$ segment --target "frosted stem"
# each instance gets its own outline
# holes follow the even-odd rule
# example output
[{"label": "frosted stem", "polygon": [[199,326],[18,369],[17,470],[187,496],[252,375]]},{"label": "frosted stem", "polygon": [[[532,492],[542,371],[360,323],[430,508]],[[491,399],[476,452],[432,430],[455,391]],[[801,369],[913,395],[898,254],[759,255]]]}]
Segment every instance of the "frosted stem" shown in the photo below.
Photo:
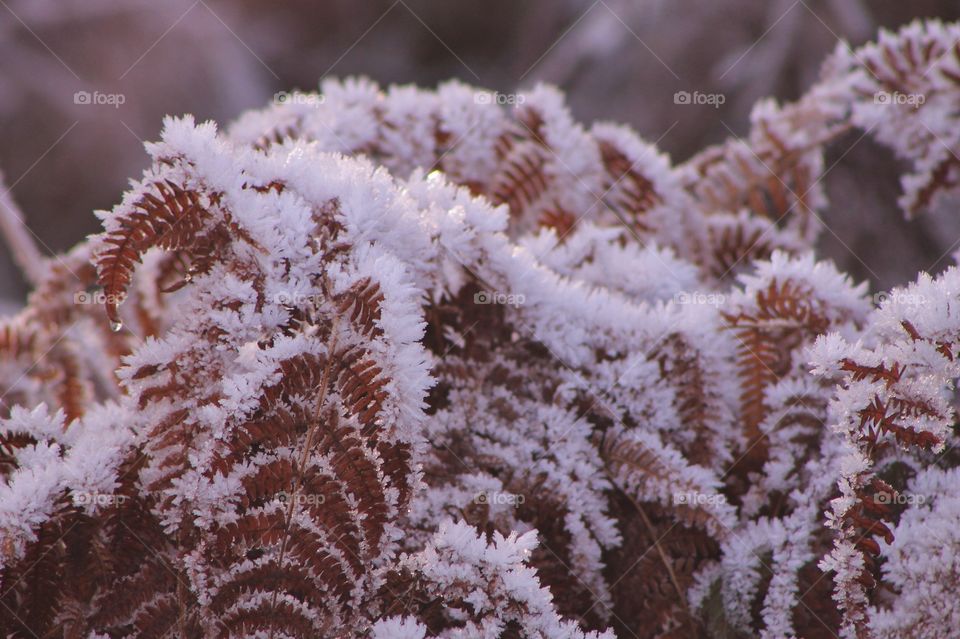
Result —
[{"label": "frosted stem", "polygon": [[3,178],[4,174],[0,173],[0,231],[11,251],[14,261],[21,270],[28,282],[35,285],[40,281],[44,268],[44,258],[34,242],[32,235],[26,226],[22,212],[13,200]]}]

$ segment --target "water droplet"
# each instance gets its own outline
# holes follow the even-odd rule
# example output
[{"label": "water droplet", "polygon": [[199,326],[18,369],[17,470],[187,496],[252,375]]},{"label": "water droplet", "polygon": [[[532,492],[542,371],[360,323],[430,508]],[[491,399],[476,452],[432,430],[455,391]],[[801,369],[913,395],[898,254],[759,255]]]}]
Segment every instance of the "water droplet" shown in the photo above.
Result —
[{"label": "water droplet", "polygon": [[115,332],[119,332],[123,327],[123,325],[122,321],[111,321],[110,323],[110,327],[111,331]]}]

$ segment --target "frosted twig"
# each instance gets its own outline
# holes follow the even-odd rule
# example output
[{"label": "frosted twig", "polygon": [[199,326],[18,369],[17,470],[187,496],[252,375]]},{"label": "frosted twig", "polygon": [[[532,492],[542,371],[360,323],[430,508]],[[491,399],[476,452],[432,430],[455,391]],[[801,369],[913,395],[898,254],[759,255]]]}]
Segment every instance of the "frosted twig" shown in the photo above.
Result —
[{"label": "frosted twig", "polygon": [[44,268],[44,258],[35,243],[24,221],[23,214],[11,197],[10,190],[6,187],[3,173],[0,171],[0,232],[5,238],[15,262],[29,283],[36,284],[41,278]]}]

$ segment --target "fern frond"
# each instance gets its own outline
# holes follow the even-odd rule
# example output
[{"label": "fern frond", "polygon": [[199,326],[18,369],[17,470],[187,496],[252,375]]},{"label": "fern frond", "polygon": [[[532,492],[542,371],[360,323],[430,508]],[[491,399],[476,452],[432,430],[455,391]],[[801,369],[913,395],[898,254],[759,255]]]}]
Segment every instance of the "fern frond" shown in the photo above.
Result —
[{"label": "fern frond", "polygon": [[723,494],[718,491],[719,483],[707,470],[686,463],[680,454],[664,446],[649,435],[627,431],[622,433],[608,433],[598,448],[618,487],[632,499],[641,502],[651,501],[660,504],[672,516],[689,527],[699,527],[718,539],[724,538],[736,526],[734,512]]},{"label": "fern frond", "polygon": [[350,312],[349,320],[358,326],[361,334],[366,337],[382,334],[382,330],[376,325],[380,318],[380,305],[384,298],[378,283],[372,281],[369,277],[360,280],[341,295],[337,309],[338,313],[343,314]]},{"label": "fern frond", "polygon": [[209,203],[202,200],[200,192],[180,185],[167,178],[145,186],[144,191],[138,200],[114,211],[96,257],[99,282],[107,297],[106,308],[109,319],[115,323],[121,322],[116,308],[126,294],[135,266],[145,251],[154,247],[169,250],[188,248],[194,243],[208,216]]}]

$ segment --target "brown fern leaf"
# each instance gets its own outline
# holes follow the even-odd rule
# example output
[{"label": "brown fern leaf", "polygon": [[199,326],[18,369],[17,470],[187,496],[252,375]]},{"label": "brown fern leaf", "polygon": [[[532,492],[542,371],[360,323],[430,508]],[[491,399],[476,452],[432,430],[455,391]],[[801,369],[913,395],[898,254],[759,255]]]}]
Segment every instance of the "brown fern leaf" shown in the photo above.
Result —
[{"label": "brown fern leaf", "polygon": [[272,190],[278,193],[282,193],[286,187],[285,182],[281,180],[273,180],[265,185],[252,185],[244,184],[242,188],[251,188],[259,193],[266,193]]},{"label": "brown fern leaf", "polygon": [[[753,217],[771,221],[779,228],[790,227],[801,237],[806,237],[813,213],[810,202],[817,189],[820,167],[821,147],[841,131],[814,117],[808,122],[803,119],[803,106],[790,105],[755,122],[748,140],[731,140],[721,145],[704,150],[690,161],[695,177],[687,186],[708,213],[749,211]],[[810,137],[799,145],[783,140],[786,130],[811,129]]]},{"label": "brown fern leaf", "polygon": [[382,460],[381,472],[389,479],[391,486],[399,491],[399,503],[404,504],[408,503],[412,492],[411,478],[413,466],[411,448],[409,444],[381,441],[376,444],[377,452]]},{"label": "brown fern leaf", "polygon": [[[33,326],[62,331],[76,321],[79,316],[89,313],[93,307],[76,303],[76,295],[89,290],[96,285],[97,272],[91,261],[89,244],[81,243],[69,252],[51,261],[45,278],[39,282],[28,298],[28,310]],[[111,347],[120,350],[125,354],[130,351],[128,347],[118,348],[121,336],[111,334]]]},{"label": "brown fern leaf", "polygon": [[667,509],[668,514],[685,525],[708,531],[719,540],[725,537],[732,523],[721,518],[721,510],[707,508],[708,501],[685,499],[691,495],[713,496],[715,502],[724,502],[723,496],[719,494],[713,495],[709,487],[701,485],[684,476],[688,467],[686,461],[668,460],[660,453],[626,434],[610,432],[600,440],[599,451],[606,464],[613,482],[621,492],[638,505],[645,502],[658,502]]},{"label": "brown fern leaf", "polygon": [[301,118],[297,118],[274,127],[269,131],[261,135],[254,144],[253,148],[260,151],[264,151],[273,145],[280,144],[289,139],[296,139],[300,137],[301,133]]},{"label": "brown fern leaf", "polygon": [[59,343],[50,354],[52,362],[59,370],[58,378],[55,384],[57,398],[66,415],[66,425],[78,418],[82,417],[88,404],[92,399],[93,393],[89,383],[84,377],[81,365],[77,355],[68,343]]},{"label": "brown fern leaf", "polygon": [[[273,508],[254,509],[235,522],[216,530],[212,539],[216,542],[207,554],[209,565],[229,572],[229,577],[216,591],[211,604],[213,612],[219,616],[248,598],[254,590],[292,596],[303,602],[317,605],[317,610],[331,614],[350,600],[351,585],[363,574],[364,568],[359,558],[362,546],[358,529],[349,503],[336,482],[328,482],[322,486],[313,482],[298,492],[282,493],[273,501]],[[287,505],[304,510],[314,523],[308,526],[300,524],[298,517],[288,522]],[[260,572],[273,575],[274,589],[250,576]],[[304,595],[303,583],[310,583]],[[327,595],[315,598],[314,593]]]},{"label": "brown fern leaf", "polygon": [[18,465],[16,455],[16,451],[32,445],[37,444],[36,439],[29,435],[17,432],[12,433],[8,432],[4,432],[0,437],[0,476],[7,477],[9,473],[16,469]]},{"label": "brown fern leaf", "polygon": [[722,399],[715,396],[708,383],[709,371],[705,370],[702,361],[696,352],[681,334],[672,334],[663,340],[654,353],[654,357],[658,362],[663,378],[671,380],[676,390],[676,403],[678,415],[684,424],[695,433],[695,439],[683,451],[692,463],[708,465],[712,455],[710,438],[714,435],[711,429],[711,424],[720,417],[716,413],[716,406]]},{"label": "brown fern leaf", "polygon": [[[246,490],[241,502],[245,509],[249,509],[264,502],[275,498],[278,494],[282,495],[294,488],[298,471],[296,461],[286,456],[281,456],[274,459],[257,467],[255,472],[244,477],[243,484]],[[232,467],[225,466],[224,470],[232,470]]]},{"label": "brown fern leaf", "polygon": [[499,171],[491,180],[490,193],[494,204],[508,204],[512,218],[520,218],[526,209],[532,205],[547,191],[549,184],[544,168],[546,161],[545,151],[541,145],[533,141],[527,140],[513,144],[503,159]]},{"label": "brown fern leaf", "polygon": [[694,575],[704,562],[719,556],[719,547],[713,539],[701,530],[677,524],[653,503],[644,505],[644,514],[650,525],[636,515],[636,507],[622,495],[612,501],[612,508],[621,524],[624,543],[604,557],[614,600],[614,614],[612,624],[619,636],[661,637],[670,632],[679,637],[698,637],[705,636],[699,620],[692,616],[686,604],[686,592],[694,582]]},{"label": "brown fern leaf", "polygon": [[776,233],[761,224],[738,221],[731,223],[727,220],[717,221],[708,218],[708,245],[704,259],[712,276],[720,280],[728,279],[737,272],[738,267],[746,266],[755,260],[768,259],[776,248],[790,249],[788,245],[776,242]]},{"label": "brown fern leaf", "polygon": [[[247,560],[256,561],[279,548],[287,536],[290,540],[285,552],[303,569],[308,570],[317,588],[331,592],[342,602],[346,601],[351,583],[363,573],[363,565],[359,558],[361,552],[357,527],[352,518],[350,505],[339,491],[342,487],[331,485],[321,489],[315,485],[309,488],[312,495],[326,495],[329,499],[311,501],[319,505],[311,509],[310,516],[317,516],[319,526],[303,526],[296,522],[288,526],[285,511],[281,508],[259,510],[243,516],[237,521],[217,530],[214,537],[217,554],[211,557],[212,565],[227,568]],[[225,608],[232,596],[217,597],[218,607]],[[283,506],[283,500],[276,503]]]},{"label": "brown fern leaf", "polygon": [[448,608],[447,602],[439,597],[433,596],[426,592],[416,575],[412,574],[407,570],[396,570],[389,573],[380,591],[378,598],[385,603],[384,616],[413,616],[427,627],[430,635],[437,635],[449,624],[445,613]]},{"label": "brown fern leaf", "polygon": [[[356,587],[368,563],[380,556],[386,523],[397,511],[389,505],[384,482],[412,473],[405,447],[373,444],[354,427],[339,426],[341,412],[325,402],[328,386],[336,384],[347,412],[369,426],[384,396],[379,392],[378,371],[357,349],[351,349],[330,360],[306,353],[281,363],[282,382],[264,391],[260,416],[251,423],[240,427],[226,454],[217,459],[214,472],[228,474],[238,466],[264,455],[273,456],[269,461],[258,460],[252,473],[242,474],[244,487],[239,520],[213,531],[205,562],[224,571],[224,580],[215,590],[210,608],[233,632],[293,623],[296,627],[284,629],[287,634],[307,632],[303,612],[312,608],[309,637],[324,633],[319,620],[341,619],[350,614]],[[266,622],[261,616],[264,611],[281,609],[285,612],[296,611],[284,621]],[[394,454],[389,462],[380,458],[380,452]]]},{"label": "brown fern leaf", "polygon": [[278,510],[250,513],[234,522],[218,528],[213,539],[215,545],[225,548],[230,548],[235,545],[244,556],[255,552],[266,546],[278,543],[285,534],[285,519],[283,513]]},{"label": "brown fern leaf", "polygon": [[248,422],[235,430],[227,444],[230,455],[237,459],[246,454],[270,450],[279,446],[286,446],[293,445],[299,437],[305,433],[307,424],[296,421],[292,414],[286,411],[277,411],[276,416]]},{"label": "brown fern leaf", "polygon": [[[36,541],[21,558],[4,557],[4,593],[0,596],[1,608],[26,621],[32,634],[85,637],[95,629],[94,622],[107,619],[102,607],[119,581],[136,571],[147,558],[165,551],[169,546],[158,523],[149,512],[149,504],[138,495],[139,471],[144,462],[138,451],[132,451],[121,462],[117,478],[119,482],[109,503],[99,505],[94,516],[75,506],[76,493],[71,496],[64,491],[54,503],[49,518],[38,527]],[[11,631],[17,626],[8,619],[0,618],[0,626]],[[150,592],[139,591],[139,595],[149,596]]]},{"label": "brown fern leaf", "polygon": [[538,223],[541,228],[549,228],[554,230],[561,243],[572,230],[578,221],[578,217],[560,207],[546,209],[541,215]]},{"label": "brown fern leaf", "polygon": [[[757,132],[763,137],[763,146],[770,150],[760,154],[761,168],[752,163],[750,168],[744,171],[748,175],[747,188],[742,189],[741,201],[730,206],[728,210],[737,210],[744,205],[757,214],[772,220],[783,223],[787,215],[797,218],[809,216],[810,212],[807,196],[812,189],[817,176],[813,175],[806,154],[808,148],[792,149],[779,139],[767,122],[760,121]],[[741,165],[747,164],[741,159]]]},{"label": "brown fern leaf", "polygon": [[942,154],[942,159],[925,176],[925,181],[921,184],[912,184],[909,192],[905,194],[906,212],[909,218],[916,217],[921,212],[928,209],[939,194],[954,190],[960,183],[960,162],[952,152],[946,152]]},{"label": "brown fern leaf", "polygon": [[[163,293],[175,292],[190,283],[193,278],[207,273],[221,257],[221,248],[230,242],[230,236],[221,224],[198,236],[188,250],[174,251],[174,259],[166,263],[166,267],[161,273],[161,279],[158,283],[159,290]],[[247,243],[253,245],[257,244],[248,238],[243,238]]]},{"label": "brown fern leaf", "polygon": [[25,389],[20,388],[23,377],[32,378],[36,375],[34,368],[44,351],[38,349],[40,337],[37,331],[30,330],[21,322],[14,320],[0,322],[0,362],[7,363],[17,362],[10,377],[5,375],[0,381],[0,417],[8,417],[11,407],[30,403],[33,399]]},{"label": "brown fern leaf", "polygon": [[[960,56],[956,43],[949,45],[931,33],[925,30],[903,33],[895,40],[891,39],[863,49],[858,57],[858,62],[866,68],[880,87],[890,92],[898,92],[907,93],[912,91],[918,78],[922,78],[935,67],[938,62],[948,55]],[[946,65],[936,69],[939,75],[956,84],[960,84],[960,78]],[[871,93],[863,97],[875,97]]]},{"label": "brown fern leaf", "polygon": [[212,531],[214,544],[205,554],[209,565],[228,572],[229,576],[216,591],[210,604],[211,611],[232,627],[236,614],[250,601],[269,593],[268,601],[276,596],[292,597],[326,615],[342,614],[350,598],[351,585],[363,574],[364,567],[359,558],[363,547],[356,520],[341,483],[331,478],[306,478],[298,490],[293,490],[293,475],[272,478],[267,471],[259,473],[250,492],[260,494],[261,498],[248,500],[246,513],[232,523]]},{"label": "brown fern leaf", "polygon": [[[169,541],[164,535],[158,523],[149,513],[136,519],[128,512],[117,516],[104,558],[108,561],[107,567],[101,570],[106,581],[106,585],[93,600],[95,614],[88,619],[92,628],[112,629],[118,631],[143,623],[144,611],[152,609],[151,603],[174,595],[178,589],[178,583],[187,577],[176,570]],[[149,521],[149,526],[143,525]]]},{"label": "brown fern leaf", "polygon": [[135,265],[147,249],[155,246],[169,250],[190,247],[209,212],[202,204],[199,193],[194,190],[187,190],[169,180],[152,184],[156,193],[147,192],[133,205],[132,209],[114,218],[116,227],[104,236],[103,243],[106,247],[97,254],[95,259],[99,276],[99,283],[103,288],[107,300],[106,309],[111,322],[120,322],[117,308],[130,283]]},{"label": "brown fern leaf", "polygon": [[754,307],[736,312],[724,312],[724,316],[738,340],[738,372],[741,382],[741,411],[750,447],[741,462],[747,467],[755,469],[767,459],[767,439],[759,428],[768,412],[764,399],[767,388],[787,374],[792,366],[796,350],[805,340],[821,333],[828,327],[828,321],[817,307],[810,291],[790,281],[779,283],[774,278],[765,289],[757,294]]},{"label": "brown fern leaf", "polygon": [[341,394],[352,413],[356,415],[365,428],[365,434],[372,433],[375,426],[375,419],[387,394],[383,389],[388,380],[380,375],[382,371],[372,360],[364,358],[364,353],[356,348],[342,353],[339,357],[341,363],[337,380],[337,384]]},{"label": "brown fern leaf", "polygon": [[[11,407],[18,405],[33,407],[44,401],[54,410],[61,409],[66,413],[66,424],[83,415],[87,407],[94,399],[94,389],[90,379],[91,373],[80,354],[80,350],[74,339],[65,333],[69,326],[46,325],[39,316],[30,309],[17,316],[0,322],[0,362],[3,366],[0,376],[0,417],[7,417]],[[71,323],[78,319],[73,317]]]},{"label": "brown fern leaf", "polygon": [[[342,481],[331,477],[315,474],[305,478],[301,491],[286,499],[300,499],[305,495],[308,499],[303,507],[322,530],[327,531],[328,543],[339,552],[340,559],[334,559],[335,555],[323,545],[318,545],[320,538],[308,538],[293,532],[288,549],[292,556],[308,558],[322,552],[330,556],[328,561],[335,561],[342,573],[356,580],[363,572],[362,559],[373,551],[364,552],[363,548],[365,528],[362,522],[358,521],[355,514],[355,507],[351,500],[353,496],[352,487]],[[347,582],[337,581],[334,586],[346,593]],[[326,575],[331,571],[324,566],[317,574]]]},{"label": "brown fern leaf", "polygon": [[[151,480],[147,486],[150,491],[160,491],[168,488],[186,467],[189,451],[193,443],[196,425],[186,409],[179,409],[171,412],[162,418],[157,425],[149,431],[150,442],[148,446],[148,451],[158,469],[163,471]],[[165,395],[158,391],[156,395],[159,399]]]},{"label": "brown fern leaf", "polygon": [[662,197],[656,191],[652,182],[639,171],[624,152],[608,140],[601,140],[598,145],[606,176],[603,186],[604,200],[611,209],[619,213],[635,225],[636,229],[645,232],[653,230],[643,220],[643,214],[652,208],[662,203]]},{"label": "brown fern leaf", "polygon": [[34,332],[25,332],[19,324],[11,321],[5,321],[0,324],[0,356],[4,359],[14,359],[24,356],[32,356],[36,339]]},{"label": "brown fern leaf", "polygon": [[193,638],[197,638],[201,636],[198,625],[193,615],[182,615],[181,607],[175,595],[166,593],[156,597],[139,608],[133,624],[136,630],[138,639],[164,639],[172,634]]},{"label": "brown fern leaf", "polygon": [[307,602],[317,609],[326,608],[325,593],[319,591],[309,573],[294,566],[286,566],[282,569],[274,562],[268,562],[254,567],[236,576],[218,592],[211,604],[211,609],[221,614],[225,611],[226,603],[238,600],[243,596],[265,591],[282,591],[301,601]]},{"label": "brown fern leaf", "polygon": [[315,402],[323,380],[322,372],[327,364],[325,358],[311,354],[301,354],[280,363],[281,380],[277,384],[264,390],[261,400],[261,410],[266,414],[276,413],[281,415],[288,411],[290,419],[303,421],[310,419],[315,409]]},{"label": "brown fern leaf", "polygon": [[274,603],[267,599],[255,607],[241,608],[226,615],[220,620],[223,630],[218,636],[222,639],[239,636],[273,636],[276,632],[281,636],[299,639],[311,639],[323,635],[324,628],[318,628],[307,614],[301,609],[288,602],[284,601]]},{"label": "brown fern leaf", "polygon": [[149,558],[142,565],[139,572],[127,578],[117,579],[109,590],[105,590],[97,602],[98,614],[90,620],[94,627],[120,630],[139,623],[143,623],[141,610],[151,608],[151,602],[169,597],[177,591],[177,579],[183,579],[184,575],[178,575],[173,571],[171,562],[160,559]]},{"label": "brown fern leaf", "polygon": [[[135,380],[156,376],[161,373],[168,373],[168,379],[160,380],[155,384],[142,388],[138,400],[139,408],[143,409],[149,405],[186,392],[189,386],[186,380],[182,378],[180,369],[175,362],[170,364],[163,370],[153,367],[146,369],[139,369],[134,375]],[[167,424],[162,422],[156,430],[166,430]]]},{"label": "brown fern leaf", "polygon": [[70,529],[70,518],[66,516],[67,509],[66,504],[60,504],[61,510],[38,527],[35,533],[38,539],[28,546],[26,554],[19,560],[11,562],[4,556],[3,589],[0,595],[0,626],[8,636],[21,637],[34,637],[56,632],[59,606],[64,598],[64,583],[61,576],[65,574],[69,559],[66,546],[61,542]]},{"label": "brown fern leaf", "polygon": [[357,507],[362,515],[362,523],[366,538],[372,550],[379,546],[388,514],[386,499],[375,459],[369,458],[376,453],[361,444],[361,442],[349,428],[342,428],[338,431],[328,433],[320,443],[320,449],[329,451],[333,456],[332,465],[337,475],[350,489],[354,497],[358,502]]},{"label": "brown fern leaf", "polygon": [[129,577],[116,579],[114,588],[103,592],[96,603],[99,612],[90,619],[92,627],[110,629],[117,632],[134,625],[140,609],[147,602],[156,597],[167,597],[176,590],[176,579],[169,566],[160,560],[145,562],[138,572]]},{"label": "brown fern leaf", "polygon": [[380,318],[380,305],[384,298],[378,282],[372,282],[370,277],[365,277],[357,282],[348,290],[337,297],[337,313],[345,316],[350,311],[349,321],[357,327],[363,336],[368,337],[382,334],[382,330],[378,325]]},{"label": "brown fern leaf", "polygon": [[554,595],[554,603],[563,615],[580,619],[585,628],[605,628],[605,619],[610,613],[602,608],[607,605],[598,601],[597,595],[571,568],[572,563],[573,541],[564,524],[565,518],[569,511],[561,498],[547,494],[536,486],[509,484],[509,490],[515,494],[538,494],[538,498],[526,500],[517,507],[517,517],[523,521],[535,522],[541,543],[532,553],[529,563],[536,567],[538,578]]}]

